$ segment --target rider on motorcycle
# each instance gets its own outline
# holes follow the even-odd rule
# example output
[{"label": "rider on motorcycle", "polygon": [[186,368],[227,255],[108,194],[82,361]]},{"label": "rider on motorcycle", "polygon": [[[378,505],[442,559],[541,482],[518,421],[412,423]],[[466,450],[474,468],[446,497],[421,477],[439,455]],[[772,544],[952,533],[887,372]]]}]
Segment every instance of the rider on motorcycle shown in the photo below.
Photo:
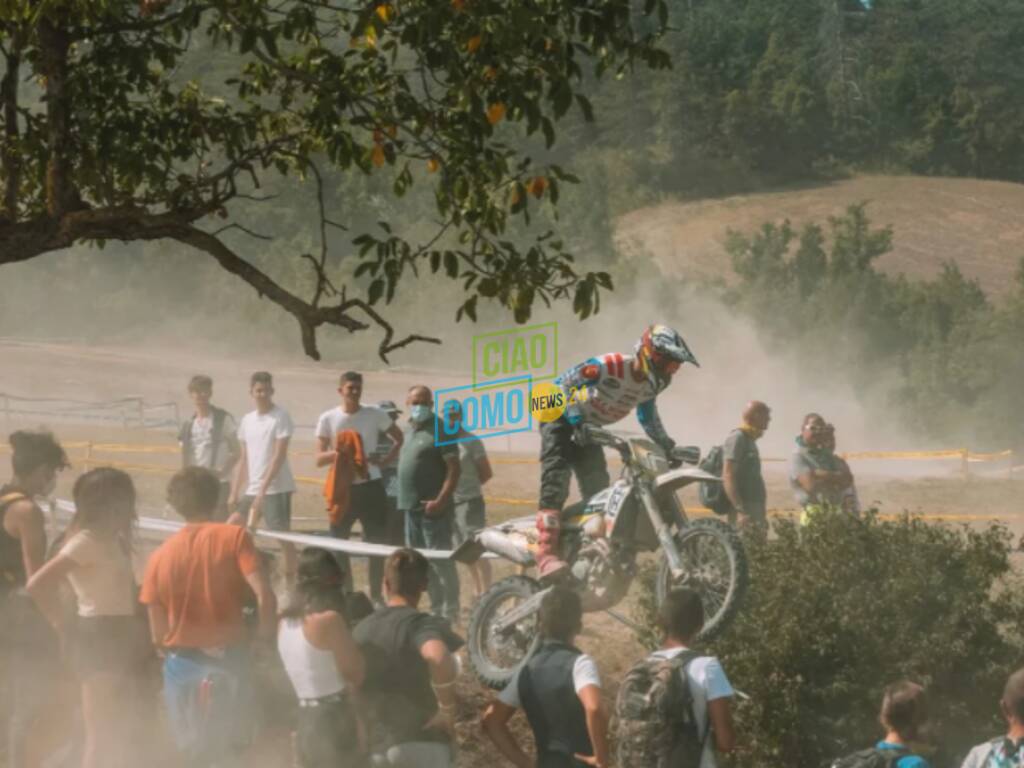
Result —
[{"label": "rider on motorcycle", "polygon": [[561,510],[568,496],[570,475],[575,473],[584,501],[607,487],[610,480],[602,447],[575,439],[579,426],[586,424],[604,426],[620,421],[635,405],[638,420],[649,437],[669,455],[675,444],[664,429],[656,407],[656,398],[670,383],[673,375],[685,361],[700,366],[680,334],[665,325],[650,325],[634,347],[634,355],[614,353],[592,358],[566,372],[554,382],[562,389],[569,404],[564,414],[554,421],[541,424],[541,492],[536,524],[539,536],[536,557],[540,578],[548,582],[561,575],[568,565],[557,556]]}]

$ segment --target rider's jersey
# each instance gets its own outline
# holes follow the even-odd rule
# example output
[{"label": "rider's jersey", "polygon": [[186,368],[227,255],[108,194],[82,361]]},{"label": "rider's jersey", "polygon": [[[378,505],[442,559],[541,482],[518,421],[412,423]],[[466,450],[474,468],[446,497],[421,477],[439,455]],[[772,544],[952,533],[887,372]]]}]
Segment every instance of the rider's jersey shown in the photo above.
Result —
[{"label": "rider's jersey", "polygon": [[565,372],[554,382],[564,390],[567,404],[566,417],[571,423],[583,422],[603,426],[618,422],[636,407],[638,420],[651,440],[668,449],[675,445],[663,426],[656,407],[655,398],[665,386],[657,387],[646,375],[639,382],[631,372],[634,355],[611,353],[598,357],[591,358]]}]

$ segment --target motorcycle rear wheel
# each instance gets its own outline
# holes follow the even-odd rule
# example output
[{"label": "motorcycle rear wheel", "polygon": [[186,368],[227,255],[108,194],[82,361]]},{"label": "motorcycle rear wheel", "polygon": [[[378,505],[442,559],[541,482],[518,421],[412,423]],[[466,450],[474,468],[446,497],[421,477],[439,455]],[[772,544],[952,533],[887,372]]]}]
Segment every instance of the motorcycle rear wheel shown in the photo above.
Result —
[{"label": "motorcycle rear wheel", "polygon": [[673,579],[665,555],[660,560],[656,585],[656,597],[659,607],[671,589],[688,586],[700,593],[705,610],[705,621],[699,640],[709,640],[721,634],[735,616],[748,587],[748,567],[743,545],[735,529],[719,519],[707,518],[691,522],[675,540],[683,561],[684,575],[678,579]]},{"label": "motorcycle rear wheel", "polygon": [[541,587],[536,580],[523,576],[511,576],[497,582],[481,596],[474,607],[469,621],[467,644],[470,663],[476,676],[484,685],[497,690],[503,689],[511,680],[518,669],[532,656],[539,644],[539,625],[537,612],[523,619],[504,633],[497,633],[492,624],[504,613],[533,596]]}]

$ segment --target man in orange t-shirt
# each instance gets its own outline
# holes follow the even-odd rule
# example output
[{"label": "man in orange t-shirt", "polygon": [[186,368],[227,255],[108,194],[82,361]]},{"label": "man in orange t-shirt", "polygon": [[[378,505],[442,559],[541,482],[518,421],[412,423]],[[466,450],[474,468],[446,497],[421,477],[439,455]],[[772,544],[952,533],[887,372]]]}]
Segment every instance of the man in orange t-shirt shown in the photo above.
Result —
[{"label": "man in orange t-shirt", "polygon": [[168,501],[186,521],[185,527],[161,545],[147,562],[140,598],[148,608],[153,643],[164,653],[164,697],[177,746],[189,765],[208,766],[244,748],[251,723],[244,710],[248,699],[249,639],[242,612],[251,591],[255,593],[262,635],[272,637],[276,620],[276,600],[250,534],[244,527],[211,522],[219,494],[219,479],[209,470],[194,466],[183,469],[172,478],[168,487]]}]

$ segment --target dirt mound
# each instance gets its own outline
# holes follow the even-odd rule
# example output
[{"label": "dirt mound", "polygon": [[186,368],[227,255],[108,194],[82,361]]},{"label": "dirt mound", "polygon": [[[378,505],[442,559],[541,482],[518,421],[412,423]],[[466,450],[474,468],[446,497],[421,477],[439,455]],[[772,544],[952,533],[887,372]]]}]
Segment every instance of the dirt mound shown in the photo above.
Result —
[{"label": "dirt mound", "polygon": [[669,202],[629,213],[617,221],[616,241],[627,252],[649,252],[668,274],[730,277],[731,266],[723,245],[728,229],[751,232],[766,221],[790,220],[796,227],[810,221],[825,223],[826,217],[841,214],[848,205],[868,201],[868,215],[875,226],[891,225],[895,231],[893,251],[878,260],[879,268],[892,274],[903,273],[914,279],[935,276],[944,262],[955,261],[966,275],[977,279],[989,294],[997,297],[1011,287],[1020,257],[1024,252],[1024,226],[1017,212],[1024,206],[1024,185],[1003,182],[907,176],[865,176],[828,184],[696,202]]}]

